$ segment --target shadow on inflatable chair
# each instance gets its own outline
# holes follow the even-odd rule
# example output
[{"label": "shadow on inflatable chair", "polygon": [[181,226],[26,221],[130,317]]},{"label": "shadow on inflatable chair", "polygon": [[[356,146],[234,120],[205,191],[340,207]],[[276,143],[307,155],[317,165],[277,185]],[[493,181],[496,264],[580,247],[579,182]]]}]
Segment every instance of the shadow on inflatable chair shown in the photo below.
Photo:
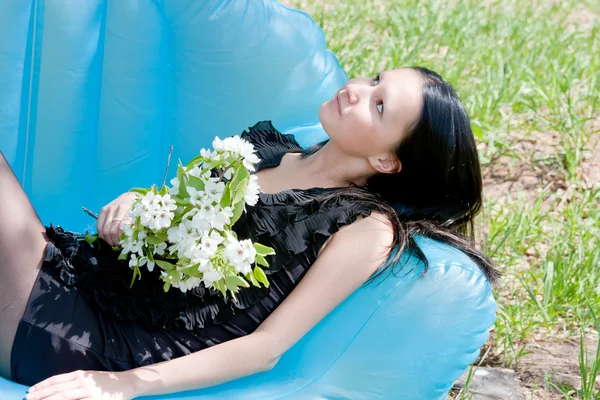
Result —
[{"label": "shadow on inflatable chair", "polygon": [[[170,145],[174,146],[173,159],[189,160],[203,147],[209,147],[214,136],[224,137],[239,133],[260,120],[271,120],[281,132],[294,134],[301,145],[307,146],[326,138],[316,115],[320,104],[329,99],[348,78],[333,54],[326,50],[323,32],[308,15],[270,0],[157,0],[117,1],[99,0],[80,2],[26,0],[0,2],[0,105],[7,105],[0,116],[0,150],[5,154],[45,224],[54,223],[74,231],[93,230],[93,221],[80,211],[82,206],[96,210],[133,186],[147,186],[161,182]],[[174,399],[363,399],[444,400],[453,383],[477,357],[495,319],[496,304],[487,280],[468,256],[446,245],[424,238],[416,238],[431,266],[426,276],[420,279],[423,266],[410,258],[399,272],[358,290],[288,351],[273,370],[210,388],[164,397]],[[0,378],[1,399],[21,399],[26,388]]]}]

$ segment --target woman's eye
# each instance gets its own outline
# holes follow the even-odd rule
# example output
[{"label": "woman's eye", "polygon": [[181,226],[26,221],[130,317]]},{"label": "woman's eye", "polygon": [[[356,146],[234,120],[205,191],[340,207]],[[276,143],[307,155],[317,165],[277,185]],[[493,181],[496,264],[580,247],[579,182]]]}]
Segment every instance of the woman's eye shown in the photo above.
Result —
[{"label": "woman's eye", "polygon": [[383,113],[384,108],[383,101],[382,103],[381,101],[377,103],[377,108],[380,113]]},{"label": "woman's eye", "polygon": [[377,75],[373,80],[373,84],[376,85],[378,84],[380,79],[379,78],[379,74],[377,74]]}]

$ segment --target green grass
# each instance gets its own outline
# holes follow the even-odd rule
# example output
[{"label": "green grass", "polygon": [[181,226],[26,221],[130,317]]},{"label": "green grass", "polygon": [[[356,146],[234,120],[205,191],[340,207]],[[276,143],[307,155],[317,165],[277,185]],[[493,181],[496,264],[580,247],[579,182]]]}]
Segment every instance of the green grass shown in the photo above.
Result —
[{"label": "green grass", "polygon": [[[423,0],[348,0],[332,2],[319,0],[287,0],[287,4],[308,11],[324,29],[329,49],[335,53],[350,76],[372,76],[380,70],[404,66],[421,65],[437,71],[455,86],[470,114],[485,171],[489,162],[551,170],[554,180],[561,180],[562,192],[553,187],[487,199],[486,211],[478,223],[485,233],[481,246],[499,265],[506,277],[496,291],[499,307],[492,350],[504,366],[517,368],[531,338],[540,333],[548,337],[579,339],[580,333],[595,331],[593,312],[600,316],[600,190],[587,187],[581,175],[585,152],[592,146],[600,116],[600,0],[530,1],[465,0],[447,1]],[[592,379],[600,368],[600,352],[596,352],[596,359],[579,358],[581,381],[577,389],[550,381],[538,383],[564,395],[565,399],[595,399],[600,394]],[[517,145],[523,140],[534,141],[534,150],[525,150]]]}]

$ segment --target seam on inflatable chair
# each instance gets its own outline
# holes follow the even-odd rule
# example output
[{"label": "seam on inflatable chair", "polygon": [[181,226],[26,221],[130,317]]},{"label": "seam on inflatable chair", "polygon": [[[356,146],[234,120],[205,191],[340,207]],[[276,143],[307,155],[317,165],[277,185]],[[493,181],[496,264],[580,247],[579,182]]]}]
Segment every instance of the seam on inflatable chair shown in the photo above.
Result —
[{"label": "seam on inflatable chair", "polygon": [[25,149],[24,154],[22,176],[22,180],[25,186],[27,180],[27,173],[28,157],[30,152],[29,147],[29,141],[31,134],[31,116],[33,104],[33,88],[36,50],[36,46],[38,31],[37,33],[38,6],[39,0],[34,0],[32,6],[32,27],[31,50],[31,58],[29,68],[28,90],[26,126],[26,130],[24,147]]},{"label": "seam on inflatable chair", "polygon": [[[296,394],[318,381],[333,367],[355,340],[382,305],[386,303],[391,295],[414,279],[414,278],[419,279],[419,276],[415,276],[411,279],[403,282],[395,286],[393,290],[390,290],[386,296],[379,303],[364,323],[356,332],[348,343],[332,361],[329,365],[322,370],[317,376],[298,388],[286,394],[275,397],[270,397],[271,400],[276,400],[285,398]],[[475,270],[464,267],[461,263],[450,261],[430,266],[430,269],[437,269],[449,267],[459,267],[472,275],[476,275],[480,278],[482,277],[482,273],[479,269]],[[489,281],[484,276],[486,288],[490,289]],[[479,333],[489,332],[489,327],[475,333]],[[481,346],[480,345],[476,351],[480,351]]]},{"label": "seam on inflatable chair", "polygon": [[[90,169],[90,171],[96,171],[98,160],[98,153],[100,138],[100,114],[102,110],[101,104],[102,104],[103,85],[104,77],[104,71],[105,65],[104,61],[106,53],[106,35],[108,12],[108,0],[104,4],[104,10],[100,24],[98,39],[102,46],[101,54],[101,58],[98,62],[100,65],[98,74],[99,78],[98,88],[98,109],[96,113],[95,125],[95,138],[93,150],[94,157],[90,158],[93,165]],[[94,173],[92,176],[93,182],[89,190],[89,195],[88,199],[94,199],[97,186],[98,174]]]}]

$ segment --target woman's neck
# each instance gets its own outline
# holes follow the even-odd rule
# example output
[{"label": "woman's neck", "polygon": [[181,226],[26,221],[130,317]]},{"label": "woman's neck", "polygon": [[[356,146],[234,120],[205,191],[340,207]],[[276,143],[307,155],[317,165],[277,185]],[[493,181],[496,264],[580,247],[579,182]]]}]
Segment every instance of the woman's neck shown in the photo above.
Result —
[{"label": "woman's neck", "polygon": [[342,151],[329,141],[317,152],[306,158],[298,158],[295,166],[304,176],[308,176],[316,181],[316,186],[327,187],[345,187],[354,184],[360,186],[364,186],[369,176],[365,174],[366,161],[361,159],[349,156]]}]

